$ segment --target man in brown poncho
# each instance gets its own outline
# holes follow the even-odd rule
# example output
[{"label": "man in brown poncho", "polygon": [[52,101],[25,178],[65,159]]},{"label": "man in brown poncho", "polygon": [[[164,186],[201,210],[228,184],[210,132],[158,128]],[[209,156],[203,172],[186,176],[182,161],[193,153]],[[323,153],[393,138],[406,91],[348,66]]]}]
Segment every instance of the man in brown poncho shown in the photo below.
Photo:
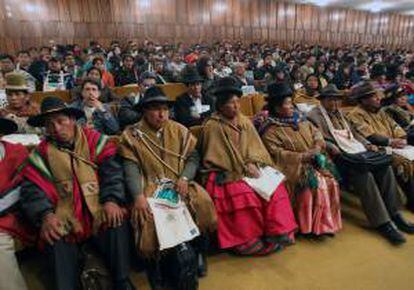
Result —
[{"label": "man in brown poncho", "polygon": [[[121,138],[120,153],[124,160],[124,166],[127,188],[134,200],[134,205],[132,211],[132,222],[138,236],[137,247],[140,254],[150,258],[160,258],[158,262],[149,262],[149,276],[151,284],[155,285],[163,274],[156,271],[160,264],[167,263],[168,256],[174,255],[180,259],[187,257],[183,267],[192,270],[197,269],[196,256],[189,254],[193,249],[193,245],[198,251],[199,269],[199,275],[205,275],[205,268],[204,259],[200,257],[202,252],[201,239],[197,238],[190,242],[181,244],[171,249],[166,250],[162,259],[158,252],[158,240],[154,221],[147,198],[153,196],[161,181],[167,179],[175,183],[175,190],[185,202],[201,232],[206,233],[215,229],[216,219],[214,207],[208,194],[196,183],[192,181],[196,174],[199,162],[199,157],[195,148],[196,140],[189,130],[175,121],[169,120],[169,108],[172,103],[158,88],[153,87],[147,90],[139,105],[143,115],[143,119],[125,130]],[[196,273],[186,274],[187,281],[169,282],[174,283],[197,283]],[[172,271],[182,265],[167,265]],[[181,276],[181,272],[174,276]],[[183,289],[175,285],[179,289]]]},{"label": "man in brown poncho", "polygon": [[[370,82],[366,82],[352,89],[352,96],[358,100],[359,105],[349,112],[348,119],[355,131],[361,136],[373,144],[382,147],[389,147],[397,149],[401,149],[407,146],[406,132],[390,117],[381,109],[381,98],[379,93]],[[394,171],[401,186],[407,197],[407,207],[410,211],[414,211],[414,162],[396,154],[393,154],[393,165]]]}]

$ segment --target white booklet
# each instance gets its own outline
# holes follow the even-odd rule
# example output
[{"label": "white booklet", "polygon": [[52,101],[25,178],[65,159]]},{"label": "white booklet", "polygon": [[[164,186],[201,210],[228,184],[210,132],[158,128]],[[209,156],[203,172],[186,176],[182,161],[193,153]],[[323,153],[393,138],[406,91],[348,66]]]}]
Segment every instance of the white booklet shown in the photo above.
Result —
[{"label": "white booklet", "polygon": [[174,205],[170,202],[166,202],[165,200],[154,198],[148,198],[148,202],[152,212],[159,244],[161,250],[162,250],[174,247],[180,244],[191,240],[200,235],[199,229],[194,222],[188,209],[185,203],[180,200],[177,204]]},{"label": "white booklet", "polygon": [[260,169],[260,178],[254,178],[244,177],[243,179],[248,185],[254,189],[254,191],[267,201],[269,201],[275,191],[278,187],[285,179],[285,177],[282,172],[279,171],[269,166],[264,167]]},{"label": "white booklet", "polygon": [[411,161],[413,161],[414,159],[414,146],[408,145],[401,149],[392,148],[392,152],[405,158]]}]

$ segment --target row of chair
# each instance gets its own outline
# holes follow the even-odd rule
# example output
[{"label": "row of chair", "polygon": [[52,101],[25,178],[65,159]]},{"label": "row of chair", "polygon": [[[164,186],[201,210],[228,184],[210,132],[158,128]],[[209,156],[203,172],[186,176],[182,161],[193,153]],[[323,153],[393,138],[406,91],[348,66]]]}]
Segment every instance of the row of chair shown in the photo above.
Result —
[{"label": "row of chair", "polygon": [[[253,94],[255,95],[243,96],[240,100],[241,110],[244,115],[251,117],[260,111],[265,103],[264,96],[260,94]],[[174,100],[180,95],[186,92],[187,88],[183,83],[166,83],[168,84],[158,85],[163,92],[172,100]],[[69,91],[65,91],[43,92],[36,91],[31,94],[31,99],[35,102],[40,104],[45,97],[53,95],[58,97],[67,102],[71,102],[71,96]],[[125,97],[138,93],[139,89],[138,85],[131,85],[129,86],[118,87],[112,88],[113,93],[119,98]]]}]

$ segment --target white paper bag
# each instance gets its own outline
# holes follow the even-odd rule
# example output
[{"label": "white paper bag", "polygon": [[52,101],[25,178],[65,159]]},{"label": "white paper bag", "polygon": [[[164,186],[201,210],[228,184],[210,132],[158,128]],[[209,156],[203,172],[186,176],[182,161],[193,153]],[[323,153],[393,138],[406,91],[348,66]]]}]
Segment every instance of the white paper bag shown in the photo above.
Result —
[{"label": "white paper bag", "polygon": [[174,205],[161,199],[148,198],[148,202],[153,214],[160,250],[162,250],[174,247],[180,244],[191,240],[200,235],[199,229],[194,222],[184,202],[180,201]]},{"label": "white paper bag", "polygon": [[281,172],[269,166],[264,167],[260,169],[260,178],[254,178],[244,177],[243,179],[248,185],[254,189],[254,191],[267,201],[269,201],[277,188],[280,184],[284,181],[285,177]]},{"label": "white paper bag", "polygon": [[414,146],[408,145],[401,149],[392,148],[392,152],[405,158],[411,161],[413,161],[414,159]]}]

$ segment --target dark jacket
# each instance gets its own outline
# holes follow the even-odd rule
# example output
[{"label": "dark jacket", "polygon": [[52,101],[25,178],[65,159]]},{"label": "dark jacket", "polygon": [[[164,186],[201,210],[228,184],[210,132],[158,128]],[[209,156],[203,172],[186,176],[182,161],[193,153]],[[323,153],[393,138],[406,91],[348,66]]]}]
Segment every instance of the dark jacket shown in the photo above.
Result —
[{"label": "dark jacket", "polygon": [[126,97],[121,100],[120,104],[120,108],[118,112],[118,119],[119,125],[122,131],[126,126],[131,125],[136,123],[140,120],[141,116],[141,112],[140,114],[136,109],[137,102],[135,97]]},{"label": "dark jacket", "polygon": [[115,85],[118,86],[123,86],[131,84],[137,84],[138,82],[138,73],[135,69],[127,70],[123,68],[121,68],[115,72]]},{"label": "dark jacket", "polygon": [[[108,135],[116,135],[119,131],[119,125],[117,120],[112,112],[111,107],[107,104],[103,104],[105,111],[101,111],[95,110],[92,115],[92,119],[94,129],[101,133]],[[82,100],[77,100],[69,105],[80,110],[84,110],[84,106]],[[86,118],[82,118],[77,122],[80,124],[84,124],[87,122]]]},{"label": "dark jacket", "polygon": [[174,105],[174,112],[175,120],[180,123],[187,127],[189,127],[197,125],[201,125],[205,118],[210,116],[214,109],[214,100],[206,95],[202,95],[201,101],[202,105],[206,105],[210,106],[210,110],[201,114],[199,118],[194,117],[192,113],[192,107],[194,107],[194,103],[191,97],[186,93],[182,94],[184,95],[178,96]]}]

